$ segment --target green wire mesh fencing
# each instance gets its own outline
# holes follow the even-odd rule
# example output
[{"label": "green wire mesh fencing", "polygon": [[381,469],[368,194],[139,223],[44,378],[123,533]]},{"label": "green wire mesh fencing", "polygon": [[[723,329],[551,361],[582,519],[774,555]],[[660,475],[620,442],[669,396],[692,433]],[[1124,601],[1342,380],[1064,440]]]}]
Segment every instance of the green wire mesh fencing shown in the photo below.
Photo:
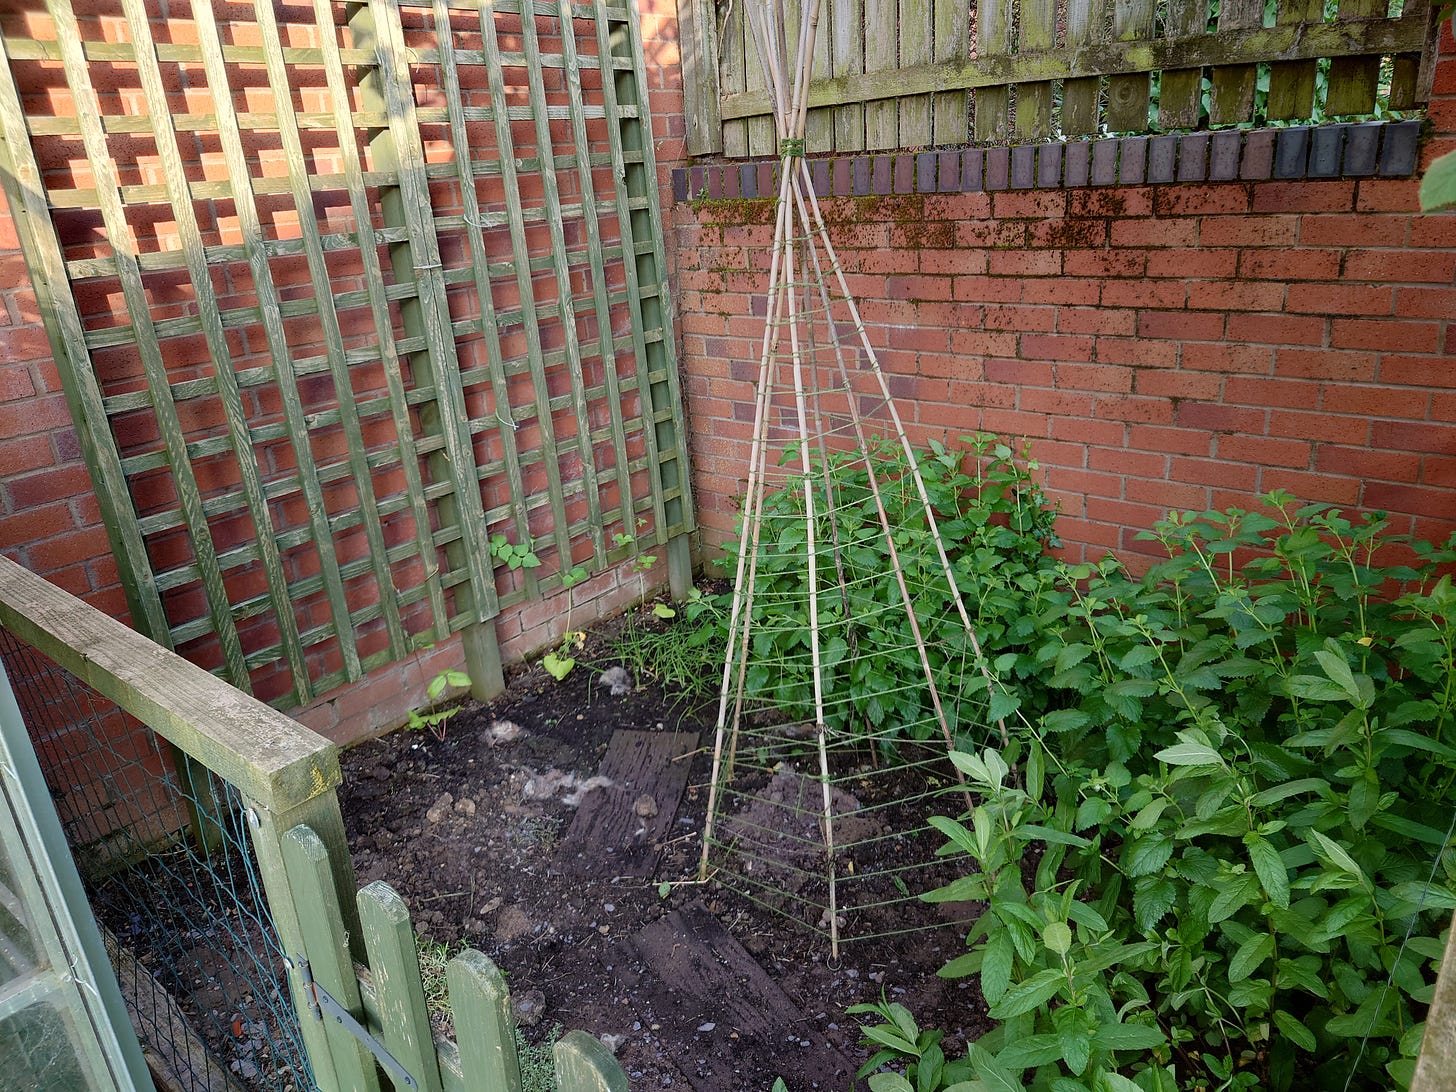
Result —
[{"label": "green wire mesh fencing", "polygon": [[184,1092],[298,1092],[315,1087],[285,979],[282,949],[264,895],[244,816],[246,808],[235,788],[180,757],[170,745],[52,661],[0,627],[0,652],[37,750],[135,1028],[151,1066]]}]

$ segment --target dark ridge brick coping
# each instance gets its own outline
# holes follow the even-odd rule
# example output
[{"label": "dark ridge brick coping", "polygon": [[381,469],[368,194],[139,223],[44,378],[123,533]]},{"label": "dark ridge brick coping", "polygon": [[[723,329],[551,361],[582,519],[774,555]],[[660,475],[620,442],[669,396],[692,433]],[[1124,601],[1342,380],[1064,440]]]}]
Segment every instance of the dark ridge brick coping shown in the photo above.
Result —
[{"label": "dark ridge brick coping", "polygon": [[[870,154],[809,160],[814,190],[820,197],[967,192],[1216,181],[1317,180],[1370,177],[1401,178],[1413,176],[1417,165],[1421,121],[1400,121],[1109,138],[978,149]],[[778,160],[712,163],[672,170],[673,200],[771,197],[777,193]]]}]

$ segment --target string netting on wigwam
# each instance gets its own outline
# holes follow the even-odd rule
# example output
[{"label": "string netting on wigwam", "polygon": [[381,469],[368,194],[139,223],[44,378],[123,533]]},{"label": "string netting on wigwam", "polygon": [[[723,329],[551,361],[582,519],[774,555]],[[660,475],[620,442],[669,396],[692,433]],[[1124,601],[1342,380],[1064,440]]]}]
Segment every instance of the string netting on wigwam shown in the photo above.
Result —
[{"label": "string netting on wigwam", "polygon": [[956,918],[923,910],[917,897],[964,873],[965,863],[936,853],[946,840],[926,824],[930,815],[962,813],[970,803],[947,752],[1006,737],[991,718],[992,683],[943,544],[936,515],[956,507],[945,491],[959,460],[948,454],[919,466],[821,216],[804,155],[806,104],[819,4],[808,4],[791,35],[781,2],[747,0],[744,11],[766,71],[780,143],[780,176],[747,488],[737,549],[730,549],[734,583],[700,875],[823,933],[836,957],[841,941],[879,937]]}]

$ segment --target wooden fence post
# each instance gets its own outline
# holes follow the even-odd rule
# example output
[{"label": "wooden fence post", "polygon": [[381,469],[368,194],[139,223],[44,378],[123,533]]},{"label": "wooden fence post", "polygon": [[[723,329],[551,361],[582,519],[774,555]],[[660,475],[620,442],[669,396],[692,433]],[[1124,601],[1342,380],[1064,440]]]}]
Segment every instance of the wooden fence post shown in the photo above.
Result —
[{"label": "wooden fence post", "polygon": [[503,977],[491,960],[477,950],[466,950],[450,960],[447,966],[447,979],[451,1011],[454,1016],[457,1042],[467,1092],[515,1092],[519,1087],[520,1078],[508,992]]},{"label": "wooden fence post", "polygon": [[625,1075],[614,1057],[600,1041],[581,1031],[571,1031],[554,1045],[553,1052],[558,1092],[627,1092],[629,1084]]}]

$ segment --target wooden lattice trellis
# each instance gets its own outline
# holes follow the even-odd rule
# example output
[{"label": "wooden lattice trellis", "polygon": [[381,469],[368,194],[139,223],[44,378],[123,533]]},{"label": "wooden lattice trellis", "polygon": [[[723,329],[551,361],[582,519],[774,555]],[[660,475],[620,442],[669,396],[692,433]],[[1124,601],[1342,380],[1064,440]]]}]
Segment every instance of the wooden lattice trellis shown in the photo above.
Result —
[{"label": "wooden lattice trellis", "polygon": [[[269,1],[234,6],[221,21],[210,4],[170,5],[164,20],[147,0],[116,0],[79,18],[68,0],[53,0],[46,13],[0,18],[0,166],[137,627],[278,705],[292,705],[462,629],[478,675],[498,670],[489,622],[502,608],[549,590],[577,564],[600,570],[646,543],[682,548],[693,521],[664,279],[665,267],[640,32],[630,7],[513,0],[467,7],[412,0],[343,5],[320,0],[281,23]],[[492,560],[491,539],[502,534],[542,560],[524,575]]]}]

